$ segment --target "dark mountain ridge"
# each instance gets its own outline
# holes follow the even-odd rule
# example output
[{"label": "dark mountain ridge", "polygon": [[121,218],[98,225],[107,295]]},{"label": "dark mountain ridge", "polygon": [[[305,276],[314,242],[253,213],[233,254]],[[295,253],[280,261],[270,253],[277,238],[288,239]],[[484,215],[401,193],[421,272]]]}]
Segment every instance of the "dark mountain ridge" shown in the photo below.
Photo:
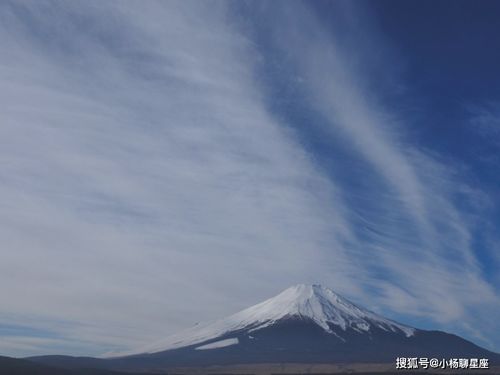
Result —
[{"label": "dark mountain ridge", "polygon": [[299,285],[290,288],[275,297],[233,315],[210,324],[196,326],[151,346],[118,356],[104,359],[57,356],[33,357],[32,361],[69,368],[90,367],[132,371],[160,370],[174,367],[272,363],[395,363],[396,357],[421,357],[445,359],[456,358],[488,358],[490,365],[500,364],[500,355],[482,348],[458,336],[440,331],[419,330],[385,318],[370,311],[357,306],[329,289],[316,285]]}]

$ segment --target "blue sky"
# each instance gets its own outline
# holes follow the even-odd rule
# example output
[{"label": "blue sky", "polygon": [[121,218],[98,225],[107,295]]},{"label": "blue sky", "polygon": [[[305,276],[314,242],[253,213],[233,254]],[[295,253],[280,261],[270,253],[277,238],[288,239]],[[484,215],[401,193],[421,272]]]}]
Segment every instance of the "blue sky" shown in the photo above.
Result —
[{"label": "blue sky", "polygon": [[0,354],[17,356],[60,353],[94,355],[137,348],[201,321],[219,318],[255,303],[297,283],[322,283],[363,306],[412,326],[455,332],[487,348],[500,351],[499,247],[500,199],[498,171],[500,163],[500,51],[498,44],[500,6],[497,2],[425,1],[378,1],[320,2],[65,2],[59,1],[1,2],[0,16],[0,74],[0,237],[2,241],[0,269]]}]

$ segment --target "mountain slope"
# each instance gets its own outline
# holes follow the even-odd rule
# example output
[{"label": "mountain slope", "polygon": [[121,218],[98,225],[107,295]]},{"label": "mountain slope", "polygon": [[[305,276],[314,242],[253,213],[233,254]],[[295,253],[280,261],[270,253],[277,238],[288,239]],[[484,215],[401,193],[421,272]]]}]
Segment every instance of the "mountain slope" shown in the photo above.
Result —
[{"label": "mountain slope", "polygon": [[369,332],[370,328],[377,328],[385,331],[403,334],[407,337],[414,335],[415,329],[384,318],[372,312],[360,308],[327,288],[317,285],[304,285],[300,284],[289,288],[278,295],[263,302],[239,312],[233,315],[210,324],[195,326],[178,334],[168,337],[167,339],[124,355],[147,353],[152,353],[169,350],[201,343],[224,335],[228,332],[246,332],[250,334],[291,318],[307,321],[309,320],[337,338],[343,340],[342,333],[336,333],[340,330],[344,332],[351,330],[359,332]]},{"label": "mountain slope", "polygon": [[[457,336],[438,331],[419,330],[393,321],[357,306],[328,289],[317,285],[297,285],[286,290],[275,297],[214,323],[196,326],[150,346],[116,357],[101,360],[64,357],[64,366],[83,366],[127,370],[152,370],[180,366],[196,366],[271,363],[394,363],[396,357],[461,358],[489,358],[491,364],[500,363],[500,355],[485,350]],[[62,363],[61,358],[42,357],[35,360],[52,364]]]}]

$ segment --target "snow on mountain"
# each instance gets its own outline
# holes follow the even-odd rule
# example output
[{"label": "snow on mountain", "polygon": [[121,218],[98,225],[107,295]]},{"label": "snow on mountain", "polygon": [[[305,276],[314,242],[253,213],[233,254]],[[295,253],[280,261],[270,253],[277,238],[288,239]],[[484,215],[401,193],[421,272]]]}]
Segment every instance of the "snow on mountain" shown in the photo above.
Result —
[{"label": "snow on mountain", "polygon": [[238,344],[239,342],[238,338],[231,338],[227,339],[218,341],[208,344],[200,346],[195,348],[195,350],[201,350],[216,349]]},{"label": "snow on mountain", "polygon": [[[324,331],[332,334],[342,339],[331,327],[338,327],[344,331],[352,329],[360,333],[368,332],[373,326],[386,331],[401,333],[408,337],[414,335],[415,329],[398,323],[361,308],[327,288],[319,285],[307,285],[299,284],[285,290],[276,296],[228,317],[209,324],[195,326],[180,333],[169,337],[155,344],[135,351],[131,353],[121,353],[122,355],[152,353],[174,349],[197,344],[218,338],[232,332],[244,330],[250,333],[272,325],[281,320],[294,317],[308,319],[320,326]],[[237,341],[232,340],[230,344],[236,345]],[[208,346],[204,345],[200,348]]]}]

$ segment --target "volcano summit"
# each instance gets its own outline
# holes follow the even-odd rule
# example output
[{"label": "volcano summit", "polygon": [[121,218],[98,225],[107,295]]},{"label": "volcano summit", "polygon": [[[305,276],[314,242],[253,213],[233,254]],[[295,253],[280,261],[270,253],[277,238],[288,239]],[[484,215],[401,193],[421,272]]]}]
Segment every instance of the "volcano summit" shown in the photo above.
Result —
[{"label": "volcano summit", "polygon": [[97,367],[124,370],[159,370],[173,367],[273,363],[393,363],[396,357],[461,358],[488,358],[491,363],[500,363],[500,355],[488,351],[458,336],[439,331],[429,331],[413,328],[386,318],[356,305],[327,288],[319,285],[298,285],[289,288],[276,296],[228,317],[209,324],[199,325],[154,344],[120,356],[104,359],[88,359],[65,357],[39,357],[34,360],[54,365],[62,364],[72,367]]}]

